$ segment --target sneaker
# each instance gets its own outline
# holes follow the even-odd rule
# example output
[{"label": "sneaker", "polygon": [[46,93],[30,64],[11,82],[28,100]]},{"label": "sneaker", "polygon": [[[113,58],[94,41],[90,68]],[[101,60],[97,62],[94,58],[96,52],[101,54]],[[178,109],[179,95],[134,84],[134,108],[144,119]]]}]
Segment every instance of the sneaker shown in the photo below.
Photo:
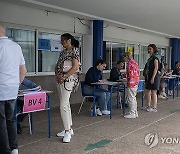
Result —
[{"label": "sneaker", "polygon": [[157,112],[157,109],[155,108],[151,108],[151,112]]},{"label": "sneaker", "polygon": [[162,95],[159,95],[158,98],[165,99],[166,99],[166,97]]},{"label": "sneaker", "polygon": [[111,112],[107,110],[103,110],[102,113],[104,115],[109,115],[110,113]]},{"label": "sneaker", "polygon": [[162,95],[167,98],[167,96],[165,92],[163,92]]},{"label": "sneaker", "polygon": [[136,118],[138,118],[138,112],[136,110],[135,116],[136,114]]},{"label": "sneaker", "polygon": [[125,114],[124,118],[132,119],[133,118],[137,118],[138,116],[139,115],[134,113],[130,113],[126,115]]},{"label": "sneaker", "polygon": [[99,116],[102,116],[102,113],[98,107],[96,110],[96,114]]},{"label": "sneaker", "polygon": [[147,106],[144,107],[145,110],[151,107],[147,105]]},{"label": "sneaker", "polygon": [[64,143],[69,143],[71,139],[71,136],[70,131],[68,131],[64,133],[63,142]]},{"label": "sneaker", "polygon": [[146,109],[147,112],[151,112],[151,107],[149,106],[147,106]]},{"label": "sneaker", "polygon": [[173,95],[173,91],[171,89],[169,92],[169,96],[172,96]]},{"label": "sneaker", "polygon": [[11,154],[18,154],[18,149],[13,149],[11,152]]},{"label": "sneaker", "polygon": [[[65,133],[65,130],[63,130],[63,131],[56,134],[57,137],[64,137]],[[75,135],[74,134],[72,127],[69,132],[70,132],[71,135]]]},{"label": "sneaker", "polygon": [[155,108],[150,108],[146,110],[149,112],[157,112],[157,109]]}]

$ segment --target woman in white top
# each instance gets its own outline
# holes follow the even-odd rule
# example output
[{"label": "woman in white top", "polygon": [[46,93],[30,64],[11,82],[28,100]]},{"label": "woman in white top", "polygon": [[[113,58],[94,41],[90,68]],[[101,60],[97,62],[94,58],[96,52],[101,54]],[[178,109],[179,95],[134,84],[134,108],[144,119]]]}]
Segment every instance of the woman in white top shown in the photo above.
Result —
[{"label": "woman in white top", "polygon": [[71,34],[67,33],[66,33],[62,35],[61,36],[61,43],[64,48],[65,49],[61,52],[55,68],[55,72],[57,84],[58,93],[60,102],[60,110],[63,123],[64,127],[63,131],[57,134],[58,137],[63,137],[63,142],[65,143],[69,143],[71,139],[71,135],[73,135],[73,131],[71,127],[72,125],[72,120],[70,104],[69,100],[70,98],[71,93],[77,86],[79,82],[79,74],[80,60],[79,53],[78,49],[79,43]]}]

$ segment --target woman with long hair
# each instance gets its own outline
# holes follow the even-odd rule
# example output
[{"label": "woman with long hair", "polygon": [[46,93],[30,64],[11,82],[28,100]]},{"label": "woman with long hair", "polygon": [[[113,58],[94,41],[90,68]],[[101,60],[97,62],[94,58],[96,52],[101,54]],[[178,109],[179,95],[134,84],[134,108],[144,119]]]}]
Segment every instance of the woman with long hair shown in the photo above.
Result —
[{"label": "woman with long hair", "polygon": [[63,142],[65,143],[69,143],[71,139],[71,136],[74,134],[72,128],[71,129],[72,123],[72,118],[70,104],[69,100],[70,98],[71,92],[77,87],[79,80],[79,74],[80,60],[78,46],[79,48],[79,43],[71,34],[67,33],[66,33],[62,35],[61,36],[61,43],[64,49],[60,54],[59,58],[55,67],[55,72],[57,84],[58,93],[60,102],[60,110],[63,123],[64,127],[64,129],[62,132],[58,133],[57,134],[58,137],[63,137]]},{"label": "woman with long hair", "polygon": [[[159,90],[160,84],[160,76],[158,71],[160,63],[160,57],[159,57],[157,48],[155,44],[152,44],[148,45],[148,53],[150,54],[150,58],[148,60],[146,64],[145,71],[145,79],[146,87],[145,85],[146,90],[147,106],[147,111],[150,112],[157,112],[157,90]],[[152,99],[152,106],[151,103],[151,97]]]}]

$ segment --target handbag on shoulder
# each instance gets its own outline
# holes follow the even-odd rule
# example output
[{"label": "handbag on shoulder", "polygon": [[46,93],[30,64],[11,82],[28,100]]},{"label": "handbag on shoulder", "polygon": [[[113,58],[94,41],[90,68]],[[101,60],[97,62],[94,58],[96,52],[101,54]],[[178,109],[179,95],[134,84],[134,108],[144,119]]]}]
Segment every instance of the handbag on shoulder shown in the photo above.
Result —
[{"label": "handbag on shoulder", "polygon": [[63,72],[65,72],[65,73],[69,71],[72,67],[72,61],[68,60],[65,60],[64,63],[63,68]]}]

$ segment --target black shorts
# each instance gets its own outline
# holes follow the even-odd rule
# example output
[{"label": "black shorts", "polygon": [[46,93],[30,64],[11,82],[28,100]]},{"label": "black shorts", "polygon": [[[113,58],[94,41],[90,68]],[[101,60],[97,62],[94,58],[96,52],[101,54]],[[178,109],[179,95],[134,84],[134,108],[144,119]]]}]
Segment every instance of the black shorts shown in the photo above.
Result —
[{"label": "black shorts", "polygon": [[145,88],[149,90],[159,90],[160,86],[160,76],[158,75],[157,74],[154,80],[154,84],[151,84],[150,82],[151,78],[148,78],[146,81]]}]

